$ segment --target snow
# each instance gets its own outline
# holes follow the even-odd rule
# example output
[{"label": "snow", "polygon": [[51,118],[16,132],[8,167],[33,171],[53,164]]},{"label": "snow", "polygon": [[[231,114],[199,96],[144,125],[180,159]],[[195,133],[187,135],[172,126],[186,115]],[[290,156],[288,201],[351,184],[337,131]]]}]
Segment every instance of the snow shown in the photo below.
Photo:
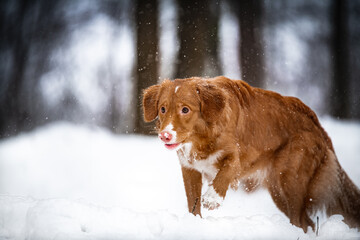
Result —
[{"label": "snow", "polygon": [[[0,142],[0,239],[229,239],[360,239],[360,233],[344,224],[340,215],[335,215],[327,219],[320,219],[320,230],[318,238],[312,231],[306,234],[300,229],[290,224],[288,218],[277,209],[268,193],[261,189],[251,194],[240,191],[229,191],[221,207],[212,211],[203,210],[203,218],[195,217],[187,212],[186,200],[179,163],[175,151],[168,151],[156,137],[114,135],[106,130],[91,126],[76,125],[63,122],[45,126],[34,131]],[[358,187],[360,183],[360,169],[357,163],[360,149],[360,122],[344,122],[325,117],[322,122],[332,139],[341,164]]]},{"label": "snow", "polygon": [[206,192],[202,197],[202,205],[211,210],[215,209],[221,206],[224,199],[223,197],[219,196],[219,195],[215,190],[213,186],[214,185],[209,186]]}]

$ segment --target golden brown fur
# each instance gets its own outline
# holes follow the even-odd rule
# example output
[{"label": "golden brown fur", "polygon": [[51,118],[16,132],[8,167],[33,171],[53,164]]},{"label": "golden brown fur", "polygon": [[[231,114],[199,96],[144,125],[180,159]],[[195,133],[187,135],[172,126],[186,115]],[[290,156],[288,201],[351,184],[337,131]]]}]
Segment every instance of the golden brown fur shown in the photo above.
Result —
[{"label": "golden brown fur", "polygon": [[[248,192],[260,185],[268,189],[277,207],[289,217],[291,223],[307,231],[308,225],[314,229],[314,224],[309,217],[315,211],[325,207],[328,215],[342,214],[351,227],[360,227],[360,191],[352,182],[340,166],[335,154],[330,138],[321,126],[315,113],[298,99],[293,97],[284,97],[274,92],[252,87],[240,80],[233,80],[223,77],[217,77],[212,79],[193,78],[185,79],[167,80],[160,84],[149,88],[144,91],[143,104],[145,121],[152,121],[157,118],[157,125],[160,132],[171,123],[176,134],[177,142],[181,144],[192,143],[186,162],[182,162],[182,169],[189,210],[193,214],[201,214],[201,193],[203,173],[193,165],[197,161],[207,161],[217,153],[220,157],[212,164],[217,173],[210,183],[220,197],[224,198],[229,186],[237,187],[240,180]],[[190,109],[189,113],[180,113],[184,105]],[[184,156],[183,149],[177,150],[180,159]]]}]

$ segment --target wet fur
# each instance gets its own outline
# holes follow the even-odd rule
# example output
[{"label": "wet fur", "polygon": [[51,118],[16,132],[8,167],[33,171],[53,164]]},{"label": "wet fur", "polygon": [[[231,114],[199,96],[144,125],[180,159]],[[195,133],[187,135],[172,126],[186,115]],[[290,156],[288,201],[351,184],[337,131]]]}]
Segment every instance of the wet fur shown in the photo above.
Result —
[{"label": "wet fur", "polygon": [[[314,224],[309,216],[316,211],[325,208],[328,215],[342,214],[350,227],[360,227],[360,192],[340,166],[330,138],[321,126],[315,113],[297,98],[282,96],[274,92],[252,87],[240,80],[233,80],[223,77],[218,77],[211,79],[193,78],[185,79],[167,80],[144,91],[143,102],[144,118],[146,122],[156,120],[159,132],[171,122],[181,143],[193,143],[188,157],[190,161],[205,161],[211,155],[221,150],[221,156],[214,165],[218,171],[215,178],[210,182],[218,195],[224,198],[229,187],[237,188],[239,181],[249,193],[260,185],[267,188],[278,208],[288,216],[292,224],[302,228],[306,232],[309,226],[314,230]],[[183,177],[190,213],[202,215],[200,205],[202,182],[202,173],[193,168],[182,166]],[[188,106],[191,110],[190,116],[181,116],[178,108],[182,106]],[[169,110],[164,114],[160,113],[161,106],[165,106]],[[182,151],[177,151],[180,158]]]}]

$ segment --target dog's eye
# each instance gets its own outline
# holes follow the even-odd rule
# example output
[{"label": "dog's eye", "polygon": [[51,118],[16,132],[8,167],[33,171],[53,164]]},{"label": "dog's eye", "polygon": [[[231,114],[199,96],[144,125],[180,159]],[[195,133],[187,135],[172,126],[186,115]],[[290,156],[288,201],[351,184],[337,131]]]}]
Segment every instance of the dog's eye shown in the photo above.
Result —
[{"label": "dog's eye", "polygon": [[182,108],[182,113],[185,114],[187,114],[189,112],[189,108],[185,107]]},{"label": "dog's eye", "polygon": [[165,113],[166,110],[165,107],[161,107],[161,113]]}]

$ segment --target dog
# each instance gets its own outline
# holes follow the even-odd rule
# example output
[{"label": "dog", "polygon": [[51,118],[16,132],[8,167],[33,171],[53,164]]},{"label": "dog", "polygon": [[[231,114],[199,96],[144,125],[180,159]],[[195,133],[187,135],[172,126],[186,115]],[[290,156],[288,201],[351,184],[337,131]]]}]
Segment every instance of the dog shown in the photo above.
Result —
[{"label": "dog", "polygon": [[[297,98],[283,96],[275,92],[252,87],[242,80],[232,80],[221,76],[207,79],[195,77],[185,79],[167,80],[144,90],[142,102],[145,122],[150,122],[155,120],[159,137],[167,149],[176,150],[180,162],[189,212],[201,216],[201,206],[211,210],[219,207],[224,199],[230,186],[235,189],[240,185],[248,192],[253,192],[258,186],[266,187],[277,207],[289,218],[291,223],[307,232],[310,226],[315,231],[315,225],[310,216],[319,210],[326,209],[326,215],[341,214],[348,226],[360,228],[360,191],[344,171],[338,161],[330,138],[320,124],[316,114],[307,106]],[[208,181],[208,190],[202,195],[203,179]]]}]

